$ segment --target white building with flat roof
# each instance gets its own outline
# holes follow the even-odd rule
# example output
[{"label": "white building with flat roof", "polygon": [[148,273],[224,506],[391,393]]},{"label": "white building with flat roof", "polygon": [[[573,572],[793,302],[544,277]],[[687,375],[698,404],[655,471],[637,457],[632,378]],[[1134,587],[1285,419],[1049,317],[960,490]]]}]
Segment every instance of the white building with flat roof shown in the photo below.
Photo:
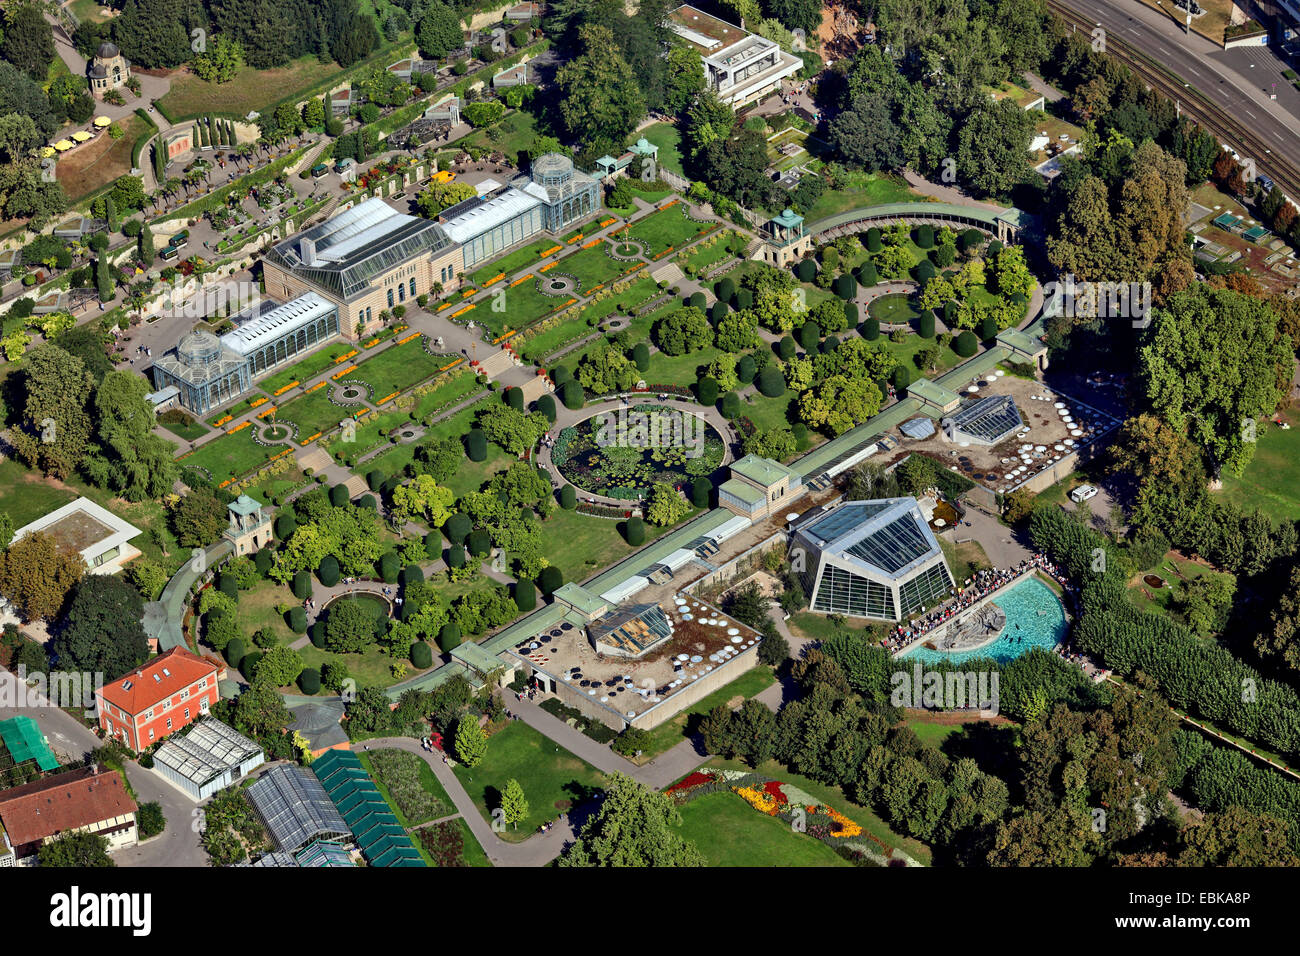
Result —
[{"label": "white building with flat roof", "polygon": [[775,42],[753,34],[689,5],[682,5],[669,14],[668,27],[701,54],[708,88],[714,91],[724,103],[736,108],[755,101],[778,88],[782,80],[797,73],[804,65],[801,58],[785,52]]},{"label": "white building with flat roof", "polygon": [[16,530],[13,537],[14,543],[25,535],[40,532],[51,537],[59,548],[79,552],[85,561],[90,573],[114,573],[142,553],[129,542],[144,532],[85,497],[81,497]]}]

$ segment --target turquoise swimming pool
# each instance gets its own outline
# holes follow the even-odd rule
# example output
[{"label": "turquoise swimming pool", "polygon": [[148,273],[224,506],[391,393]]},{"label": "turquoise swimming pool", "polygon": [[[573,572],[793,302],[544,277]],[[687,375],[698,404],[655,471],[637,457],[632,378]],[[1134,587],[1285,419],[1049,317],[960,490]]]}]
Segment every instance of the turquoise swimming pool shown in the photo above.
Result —
[{"label": "turquoise swimming pool", "polygon": [[991,658],[1002,663],[1011,661],[1037,646],[1049,650],[1065,638],[1068,626],[1063,605],[1048,585],[1035,575],[1030,575],[996,596],[993,601],[1007,615],[1007,624],[992,643],[973,650],[954,652],[935,651],[918,644],[901,657],[932,663],[944,661],[959,663],[976,658]]}]

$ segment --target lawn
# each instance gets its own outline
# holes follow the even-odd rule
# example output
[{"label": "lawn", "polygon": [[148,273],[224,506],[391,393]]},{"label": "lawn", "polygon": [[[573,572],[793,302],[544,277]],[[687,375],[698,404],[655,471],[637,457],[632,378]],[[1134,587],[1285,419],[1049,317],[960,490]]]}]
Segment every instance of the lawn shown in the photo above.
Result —
[{"label": "lawn", "polygon": [[742,408],[742,414],[751,419],[760,431],[778,427],[786,427],[792,424],[788,408],[797,398],[797,394],[789,390],[780,398],[768,398],[753,390],[749,395],[745,396]]},{"label": "lawn", "polygon": [[507,842],[522,842],[534,834],[543,823],[553,820],[588,798],[605,785],[605,777],[594,768],[520,721],[512,721],[489,739],[486,756],[476,767],[470,768],[462,764],[456,766],[454,772],[487,821],[492,823],[492,811],[500,805],[500,796],[509,780],[516,779],[523,789],[530,811],[526,820],[500,834]]},{"label": "lawn", "polygon": [[452,405],[468,397],[481,387],[473,374],[461,373],[456,375],[450,380],[438,386],[419,398],[415,408],[417,416],[421,418],[444,406]]},{"label": "lawn", "polygon": [[378,354],[365,360],[355,369],[344,376],[343,380],[359,379],[370,387],[370,401],[375,404],[393,393],[403,391],[436,374],[438,369],[449,361],[451,357],[435,358],[425,351],[422,336],[400,345],[389,346]]},{"label": "lawn", "polygon": [[132,167],[132,153],[136,139],[149,128],[144,119],[132,114],[114,122],[113,127],[122,129],[123,135],[115,140],[105,131],[93,140],[71,151],[57,162],[56,171],[58,181],[63,187],[71,204],[126,175]]},{"label": "lawn", "polygon": [[231,434],[223,435],[202,445],[191,454],[178,460],[182,467],[195,466],[206,470],[214,481],[219,484],[228,479],[241,477],[255,470],[276,454],[284,450],[288,446],[280,445],[266,446],[256,443],[252,436],[255,425]]},{"label": "lawn", "polygon": [[913,307],[910,294],[890,294],[875,298],[868,304],[868,314],[879,321],[882,326],[888,324],[909,324],[919,318],[919,312]]},{"label": "lawn", "polygon": [[585,294],[590,292],[595,286],[603,284],[618,277],[629,268],[629,264],[615,261],[605,251],[606,247],[604,242],[591,248],[580,250],[560,260],[555,269],[548,272],[547,277],[553,276],[556,272],[574,275],[581,282],[580,291]]},{"label": "lawn", "polygon": [[1300,409],[1293,405],[1284,410],[1283,416],[1292,426],[1288,431],[1270,423],[1260,423],[1257,428],[1257,441],[1253,457],[1240,477],[1224,474],[1222,497],[1246,510],[1257,509],[1275,521],[1294,521],[1300,518]]},{"label": "lawn", "polygon": [[[372,645],[363,653],[340,654],[317,648],[309,644],[298,651],[304,662],[304,666],[320,670],[326,662],[341,662],[346,666],[349,674],[357,683],[358,687],[374,687],[385,688],[397,682],[391,671],[392,657],[379,651],[378,645]],[[408,659],[402,658],[408,670],[401,680],[408,680],[423,672],[415,668]],[[328,696],[331,692],[323,688],[320,695]],[[441,662],[435,655],[435,665]]]},{"label": "lawn", "polygon": [[[843,814],[862,826],[864,833],[875,837],[890,849],[900,849],[919,862],[929,865],[931,858],[931,852],[928,846],[912,838],[898,834],[872,810],[851,801],[840,788],[823,785],[804,776],[792,772],[775,761],[767,761],[756,769],[768,777],[792,784]],[[708,766],[732,769],[751,770],[740,762],[714,758],[708,762]],[[757,813],[742,802],[742,806],[751,812]]]},{"label": "lawn", "polygon": [[656,123],[642,130],[638,135],[658,147],[658,165],[679,176],[685,177],[680,149],[681,135],[676,126],[666,123]]},{"label": "lawn", "polygon": [[328,385],[300,396],[277,408],[275,415],[277,421],[294,423],[298,429],[296,438],[300,442],[320,432],[325,432],[338,426],[341,421],[351,417],[353,412],[363,409],[361,405],[338,406],[330,400],[332,388]]},{"label": "lawn", "polygon": [[950,346],[940,348],[939,357],[935,370],[928,369],[918,369],[913,357],[924,348],[935,343],[937,339],[927,339],[915,334],[910,334],[900,343],[896,343],[883,335],[878,341],[898,362],[908,368],[913,379],[920,377],[932,378],[952,368],[966,360],[958,356]]},{"label": "lawn", "polygon": [[237,611],[237,617],[240,629],[250,650],[254,649],[252,635],[264,627],[270,629],[282,643],[289,644],[300,636],[291,630],[284,618],[284,614],[277,610],[277,605],[298,603],[289,588],[267,579],[261,579],[249,590],[239,592]]},{"label": "lawn", "polygon": [[[653,257],[669,249],[679,248],[712,228],[717,223],[701,223],[686,218],[684,204],[678,203],[668,208],[654,213],[632,224],[627,234],[630,238],[638,239],[645,245],[647,255]],[[620,231],[618,235],[622,237],[624,233]]]},{"label": "lawn", "polygon": [[314,55],[301,57],[283,67],[260,70],[244,65],[228,83],[206,82],[185,68],[170,75],[170,89],[158,104],[176,123],[210,113],[243,116],[275,104],[295,91],[303,90],[324,82],[344,72],[333,60],[323,63]]},{"label": "lawn", "polygon": [[[270,400],[259,392],[253,392],[248,396],[224,409],[209,416],[207,423],[213,427],[221,427],[239,418],[253,408],[269,407]],[[252,406],[254,401],[258,402],[258,406]]]},{"label": "lawn", "polygon": [[946,536],[938,538],[954,580],[960,583],[972,576],[975,571],[992,568],[991,562],[978,542],[972,541],[952,544]]},{"label": "lawn", "polygon": [[159,422],[160,426],[175,436],[186,441],[194,441],[206,435],[210,429],[205,425],[189,417],[188,421],[182,422]]},{"label": "lawn", "polygon": [[721,704],[726,704],[738,698],[747,699],[753,697],[775,683],[776,679],[770,667],[760,665],[752,668],[682,712],[650,731],[650,739],[637,764],[646,763],[690,737],[693,716],[706,714]]},{"label": "lawn", "polygon": [[495,295],[484,300],[466,317],[489,330],[494,338],[501,335],[507,330],[516,330],[524,328],[542,316],[555,310],[571,300],[572,295],[546,294],[538,289],[539,280],[545,282],[545,274],[535,272],[533,277],[515,286],[506,288],[500,301],[504,307],[501,311],[494,311],[492,306],[497,300]]},{"label": "lawn", "polygon": [[274,392],[295,382],[305,386],[326,370],[336,366],[334,360],[354,350],[354,346],[347,342],[340,342],[331,345],[292,365],[276,372],[260,381],[257,386],[269,395],[274,396]]},{"label": "lawn", "polygon": [[711,346],[678,356],[668,356],[661,352],[652,353],[649,370],[645,373],[645,380],[649,385],[670,384],[687,387],[694,386],[698,379],[698,372],[712,362],[722,352],[715,347]]},{"label": "lawn", "polygon": [[[543,535],[547,545],[546,556],[551,563],[559,567],[566,581],[582,581],[639,549],[627,544],[619,530],[620,521],[582,514],[557,508],[543,523]],[[666,528],[662,528],[646,523],[647,543],[697,516],[700,510],[695,509],[676,525]]]},{"label": "lawn", "polygon": [[521,154],[529,154],[539,136],[535,117],[524,109],[511,110],[497,123],[486,129],[477,130],[456,145],[462,148],[476,146],[491,150],[499,150],[504,154],[507,162],[517,168],[520,164]]},{"label": "lawn", "polygon": [[680,808],[682,823],[679,834],[694,843],[711,867],[771,867],[852,866],[849,861],[841,857],[831,848],[814,837],[796,832],[784,821],[757,811],[736,794],[727,792],[713,792],[695,799]]},{"label": "lawn", "polygon": [[903,723],[913,731],[923,746],[940,749],[943,742],[950,736],[962,730],[962,725],[955,723],[939,723],[933,722],[923,717],[907,717]]},{"label": "lawn", "polygon": [[[1233,576],[1213,571],[1196,562],[1178,558],[1170,551],[1154,569],[1136,574],[1129,583],[1128,592],[1130,602],[1143,610],[1166,614],[1176,620],[1186,623],[1184,616],[1178,608],[1178,604],[1187,583],[1208,575],[1216,575],[1229,578]],[[1151,588],[1143,579],[1145,573],[1155,574],[1164,580],[1165,584],[1163,588]]]},{"label": "lawn", "polygon": [[806,220],[810,222],[854,209],[890,203],[927,201],[927,197],[915,192],[900,178],[884,174],[874,174],[862,172],[849,172],[846,176],[847,183],[842,189],[825,191],[806,214]]}]

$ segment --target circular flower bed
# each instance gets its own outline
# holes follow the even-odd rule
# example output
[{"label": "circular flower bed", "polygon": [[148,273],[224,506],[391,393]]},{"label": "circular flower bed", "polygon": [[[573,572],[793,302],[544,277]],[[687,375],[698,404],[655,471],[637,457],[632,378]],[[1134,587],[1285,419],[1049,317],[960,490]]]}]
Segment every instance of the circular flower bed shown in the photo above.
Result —
[{"label": "circular flower bed", "polygon": [[647,494],[656,482],[677,485],[696,476],[709,475],[721,465],[726,447],[722,436],[701,418],[681,410],[646,404],[604,412],[561,430],[552,450],[552,461],[563,477],[580,490],[615,498],[635,499]]},{"label": "circular flower bed", "polygon": [[540,276],[537,281],[537,288],[539,292],[545,295],[558,297],[571,295],[578,290],[580,283],[576,276],[565,273],[551,273]]}]

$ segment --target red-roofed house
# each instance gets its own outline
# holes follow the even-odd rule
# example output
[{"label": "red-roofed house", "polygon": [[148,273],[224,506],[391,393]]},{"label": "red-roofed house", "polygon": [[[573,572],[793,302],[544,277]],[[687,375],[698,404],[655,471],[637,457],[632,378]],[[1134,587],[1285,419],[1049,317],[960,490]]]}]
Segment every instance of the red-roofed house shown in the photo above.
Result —
[{"label": "red-roofed house", "polygon": [[136,845],[137,841],[137,805],[127,793],[120,774],[98,766],[53,775],[0,793],[0,825],[13,847],[13,856],[21,861],[38,854],[41,844],[63,833],[84,830],[107,837],[110,850]]},{"label": "red-roofed house", "polygon": [[219,699],[217,665],[211,660],[197,655],[183,647],[176,647],[154,658],[138,669],[104,686],[98,693],[100,724],[110,736],[118,739],[133,751],[139,752],[204,715]]}]

